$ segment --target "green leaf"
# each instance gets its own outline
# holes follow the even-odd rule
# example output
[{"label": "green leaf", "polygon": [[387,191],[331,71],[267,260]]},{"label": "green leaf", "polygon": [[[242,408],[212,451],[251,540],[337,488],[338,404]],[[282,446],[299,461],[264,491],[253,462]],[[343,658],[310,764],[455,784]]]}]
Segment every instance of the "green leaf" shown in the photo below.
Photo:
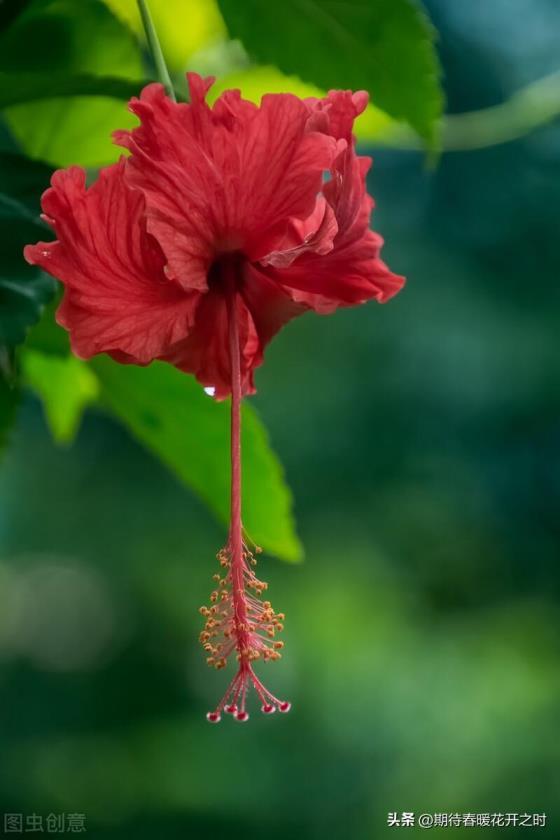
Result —
[{"label": "green leaf", "polygon": [[347,3],[342,0],[285,0],[281,4],[267,0],[218,0],[231,36],[240,39],[250,55],[260,64],[273,64],[287,74],[296,74],[304,81],[314,83],[323,88],[369,89],[374,104],[396,119],[407,121],[431,146],[435,143],[443,98],[439,82],[440,68],[434,45],[435,32],[426,15],[414,0],[353,0]]},{"label": "green leaf", "polygon": [[31,160],[22,155],[8,152],[0,152],[0,219],[18,217],[38,225],[37,233],[43,235],[50,229],[42,224],[40,218],[40,197],[49,184],[52,169],[43,163]]},{"label": "green leaf", "polygon": [[[54,292],[54,281],[46,275],[29,267],[14,267],[4,264],[0,276],[0,345],[12,347],[24,341],[28,327],[39,319],[43,305],[49,301]],[[18,236],[21,232],[21,228],[14,229],[9,225],[2,223],[2,236],[8,235]]]},{"label": "green leaf", "polygon": [[89,96],[101,96],[124,100],[139,94],[141,87],[145,82],[134,81],[108,76],[98,76],[91,74],[83,74],[69,75],[65,74],[13,73],[0,72],[0,108],[56,97]]},{"label": "green leaf", "polygon": [[[130,430],[145,445],[203,499],[222,521],[227,522],[229,515],[229,404],[214,402],[194,379],[163,363],[154,363],[147,368],[119,365],[103,356],[90,362],[101,384],[101,400]],[[243,409],[243,468],[244,524],[251,538],[266,550],[286,560],[295,561],[301,559],[302,549],[294,529],[291,494],[284,481],[281,465],[270,447],[266,431],[254,410],[246,403]]]},{"label": "green leaf", "polygon": [[[303,99],[311,97],[321,98],[325,95],[325,91],[312,84],[303,82],[296,76],[287,76],[274,67],[268,66],[250,66],[218,78],[216,82],[209,91],[209,101],[213,102],[227,89],[240,89],[245,98],[258,104],[265,93],[274,93],[289,92]],[[363,114],[358,118],[355,124],[355,133],[359,139],[369,141],[386,136],[393,126],[403,127],[399,124],[395,123],[387,114],[374,106],[370,103]]]},{"label": "green leaf", "polygon": [[29,162],[17,155],[0,153],[0,347],[12,347],[24,341],[28,328],[39,320],[43,306],[52,299],[55,289],[55,281],[35,267],[25,264],[22,253],[24,246],[43,237],[46,231],[39,219],[39,196],[47,184],[50,170],[42,164]]},{"label": "green leaf", "polygon": [[96,376],[85,363],[70,355],[65,358],[46,355],[35,351],[27,350],[21,356],[23,373],[26,384],[34,390],[42,400],[47,421],[55,441],[62,444],[68,444],[74,439],[85,407],[97,399],[99,392],[99,386]]},{"label": "green leaf", "polygon": [[[98,76],[103,80],[99,87],[104,87],[108,77],[123,78],[118,90],[125,96],[125,87],[131,86],[138,90],[144,75],[139,46],[132,32],[112,15],[105,5],[95,0],[35,0],[0,38],[0,71],[10,75],[21,74],[22,88],[29,85],[30,74],[43,76],[47,83],[53,83],[52,96],[58,94],[54,84],[59,85],[64,76],[68,78]],[[134,116],[128,112],[124,103],[111,98],[117,90],[112,83],[111,90],[99,90],[104,96],[68,96],[68,87],[64,96],[26,104],[13,105],[5,111],[8,124],[19,143],[30,156],[60,166],[75,164],[91,167],[115,161],[121,152],[112,144],[111,133],[115,128],[128,128],[137,123]]]}]

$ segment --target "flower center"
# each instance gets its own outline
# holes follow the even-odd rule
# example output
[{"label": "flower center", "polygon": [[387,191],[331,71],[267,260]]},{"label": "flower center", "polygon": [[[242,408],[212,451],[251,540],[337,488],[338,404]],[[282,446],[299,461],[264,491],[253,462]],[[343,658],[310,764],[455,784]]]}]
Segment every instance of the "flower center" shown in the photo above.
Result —
[{"label": "flower center", "polygon": [[209,289],[215,291],[227,292],[230,294],[239,290],[243,272],[243,266],[247,258],[240,250],[235,250],[231,251],[223,251],[216,256],[209,269],[207,280]]}]

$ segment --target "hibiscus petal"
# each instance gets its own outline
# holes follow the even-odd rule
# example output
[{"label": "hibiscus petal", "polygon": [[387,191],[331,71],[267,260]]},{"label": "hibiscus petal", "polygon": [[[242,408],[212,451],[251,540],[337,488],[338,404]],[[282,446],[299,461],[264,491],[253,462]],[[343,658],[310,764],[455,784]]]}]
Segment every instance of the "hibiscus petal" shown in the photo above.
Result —
[{"label": "hibiscus petal", "polygon": [[[261,257],[255,255],[253,259],[257,260],[263,265],[269,265],[279,268],[286,267],[292,263],[296,258],[309,251],[323,255],[328,254],[333,248],[333,241],[338,231],[338,227],[335,214],[322,194],[317,199],[314,211],[306,220],[291,219],[285,229],[282,236],[278,236],[273,239],[273,246],[269,242],[263,243],[263,249],[266,253]],[[273,249],[268,251],[269,246]]]},{"label": "hibiscus petal", "polygon": [[350,143],[352,139],[353,122],[365,109],[368,103],[369,97],[367,91],[358,91],[354,93],[349,90],[331,90],[323,99],[309,98],[305,101],[312,114],[309,124],[317,130],[324,131],[337,139],[344,138]]},{"label": "hibiscus petal", "polygon": [[365,178],[371,159],[356,156],[353,147],[349,146],[337,157],[332,170],[332,178],[324,187],[324,194],[338,225],[331,252],[324,254],[309,249],[288,265],[271,262],[267,272],[271,280],[288,288],[294,301],[305,304],[322,314],[330,313],[338,306],[348,306],[363,303],[370,299],[385,302],[398,292],[404,283],[404,278],[393,274],[379,257],[383,239],[368,228],[373,201],[367,193]]},{"label": "hibiscus petal", "polygon": [[324,185],[323,194],[336,220],[337,232],[334,238],[332,251],[325,255],[308,249],[289,265],[271,261],[269,265],[286,270],[273,273],[273,279],[289,288],[295,301],[305,303],[320,313],[332,312],[339,305],[345,306],[361,303],[372,298],[384,303],[403,286],[404,279],[391,273],[379,256],[382,238],[368,229],[373,202],[366,190],[366,175],[371,163],[371,158],[358,156],[355,152],[355,139],[352,133],[354,119],[367,107],[368,97],[366,92],[337,91],[333,89],[324,99],[307,99],[306,104],[310,113],[309,124],[312,129],[326,133],[344,145],[332,163],[330,180]]},{"label": "hibiscus petal", "polygon": [[176,104],[167,98],[161,86],[151,85],[144,90],[140,99],[131,101],[131,109],[140,117],[141,125],[130,132],[119,132],[115,139],[132,152],[127,173],[131,184],[143,191],[147,204],[148,228],[158,239],[166,256],[170,273],[186,288],[204,289],[209,268],[215,255],[240,249],[251,259],[254,253],[263,254],[263,242],[284,233],[291,219],[307,219],[313,212],[322,183],[323,172],[331,166],[339,148],[336,140],[323,133],[308,131],[309,108],[295,96],[282,94],[264,96],[260,108],[244,101],[236,90],[224,94],[211,109],[202,98],[207,85],[194,74],[189,74],[190,85],[195,94],[191,104]]},{"label": "hibiscus petal", "polygon": [[246,251],[251,257],[251,245],[258,242],[264,232],[281,222],[293,218],[305,219],[313,213],[325,170],[332,164],[338,148],[336,142],[322,134],[307,131],[308,113],[302,102],[290,94],[270,94],[263,97],[260,110],[244,134],[241,157],[242,193],[236,200],[239,215],[247,226],[249,243]]},{"label": "hibiscus petal", "polygon": [[401,289],[405,279],[392,273],[379,257],[381,238],[372,231],[366,231],[362,238],[325,256],[306,254],[284,269],[265,269],[268,276],[272,281],[285,287],[294,301],[305,304],[322,314],[330,313],[338,306],[358,305],[372,299],[382,303],[386,302]]},{"label": "hibiscus petal", "polygon": [[[242,99],[239,90],[226,91],[211,108],[205,101],[212,80],[189,73],[191,104],[172,102],[160,84],[150,84],[129,105],[141,122],[135,130],[115,133],[115,140],[132,152],[128,158],[102,172],[97,183],[86,190],[85,173],[77,167],[56,173],[43,200],[44,218],[55,228],[59,241],[27,247],[25,256],[62,280],[67,290],[57,318],[70,331],[73,348],[82,358],[106,351],[120,362],[144,364],[158,357],[194,374],[221,399],[231,391],[228,302],[235,299],[240,340],[243,393],[253,392],[253,370],[262,362],[265,346],[285,323],[310,308],[322,314],[374,298],[384,302],[402,286],[403,279],[391,273],[379,257],[382,239],[368,228],[373,202],[366,192],[366,175],[371,159],[356,156],[352,122],[368,103],[365,92],[331,91],[324,99],[302,101],[289,94],[264,95],[260,107]],[[325,170],[331,179],[323,184]]]},{"label": "hibiscus petal", "polygon": [[99,180],[87,190],[85,184],[85,173],[78,166],[56,172],[42,200],[45,216],[56,232],[58,241],[27,246],[24,257],[62,281],[66,288],[63,301],[57,313],[58,322],[69,330],[73,350],[80,358],[88,358],[97,353],[106,352],[139,364],[147,364],[186,335],[193,320],[199,294],[188,295],[176,284],[165,278],[164,259],[158,244],[145,232],[143,196],[130,190],[124,182],[125,160],[118,163],[102,171]]}]

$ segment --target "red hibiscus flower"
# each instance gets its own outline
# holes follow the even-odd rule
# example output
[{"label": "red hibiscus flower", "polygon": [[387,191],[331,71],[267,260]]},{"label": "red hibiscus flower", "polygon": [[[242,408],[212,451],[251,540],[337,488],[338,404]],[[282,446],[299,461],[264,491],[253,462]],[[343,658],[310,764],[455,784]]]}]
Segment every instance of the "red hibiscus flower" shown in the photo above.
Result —
[{"label": "red hibiscus flower", "polygon": [[367,103],[367,94],[332,90],[324,100],[301,100],[290,94],[264,95],[260,107],[242,99],[238,91],[225,91],[211,108],[204,99],[213,80],[189,75],[191,104],[178,104],[167,97],[161,84],[150,84],[129,106],[141,121],[137,129],[115,132],[116,142],[129,150],[129,156],[101,171],[99,179],[87,189],[83,170],[75,166],[55,173],[42,201],[45,220],[55,229],[57,241],[26,246],[25,257],[62,281],[66,289],[56,320],[69,331],[73,352],[82,359],[106,352],[119,362],[145,365],[158,358],[192,374],[219,399],[232,395],[232,513],[228,543],[218,556],[222,567],[210,607],[201,608],[207,622],[201,638],[211,664],[221,668],[234,653],[240,666],[211,720],[219,720],[223,709],[246,721],[245,695],[252,684],[267,712],[290,707],[269,693],[255,675],[252,661],[278,658],[281,643],[273,640],[283,620],[260,595],[265,587],[253,574],[254,557],[243,538],[241,521],[239,411],[242,396],[254,392],[253,374],[269,341],[288,320],[310,309],[322,314],[375,299],[384,303],[401,288],[404,279],[391,273],[379,257],[382,239],[368,227],[373,201],[367,193],[365,180],[371,158],[356,156],[352,125]]}]

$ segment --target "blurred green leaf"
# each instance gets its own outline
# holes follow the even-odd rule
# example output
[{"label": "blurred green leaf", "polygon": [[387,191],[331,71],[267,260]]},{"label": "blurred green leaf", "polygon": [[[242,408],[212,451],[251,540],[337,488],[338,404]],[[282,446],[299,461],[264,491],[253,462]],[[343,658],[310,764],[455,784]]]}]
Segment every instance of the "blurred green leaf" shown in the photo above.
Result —
[{"label": "blurred green leaf", "polygon": [[438,121],[442,111],[443,97],[439,81],[440,69],[434,45],[435,30],[415,0],[356,0],[346,3],[335,0],[286,0],[282,3],[272,3],[267,0],[219,0],[219,4],[232,37],[239,38],[251,56],[261,64],[272,64],[289,74],[296,74],[303,80],[327,89],[336,88],[369,89],[375,104],[396,119],[407,121],[431,146],[436,142]]},{"label": "blurred green leaf", "polygon": [[62,356],[67,356],[70,351],[70,347],[68,333],[56,323],[55,317],[55,313],[60,301],[60,295],[57,295],[44,309],[40,321],[29,329],[26,341],[26,348],[34,349],[46,354]]},{"label": "blurred green leaf", "polygon": [[69,443],[74,439],[85,407],[96,400],[99,392],[98,382],[94,374],[85,363],[70,355],[65,358],[47,355],[26,349],[21,358],[25,383],[34,390],[42,400],[47,420],[54,440],[63,444]]},{"label": "blurred green leaf", "polygon": [[[0,369],[0,453],[3,452],[7,444],[10,431],[14,423],[20,394],[19,389],[16,385],[10,383],[7,378],[4,371]],[[0,368],[4,368],[6,361],[6,352],[5,348],[0,348]]]},{"label": "blurred green leaf", "polygon": [[[229,517],[229,404],[214,402],[194,379],[163,363],[154,363],[147,368],[119,365],[103,356],[90,362],[101,384],[101,400],[130,430],[142,442],[203,499],[222,521],[227,522]],[[294,561],[301,559],[302,549],[294,529],[291,494],[285,482],[281,465],[270,447],[266,431],[254,410],[246,404],[243,410],[244,523],[249,536],[266,550],[285,560]]]},{"label": "blurred green leaf", "polygon": [[[132,32],[112,15],[106,6],[97,0],[34,0],[0,38],[0,70],[11,75],[21,73],[25,84],[31,74],[43,75],[48,82],[78,75],[123,78],[122,85],[139,88],[144,75],[139,47]],[[28,104],[14,105],[6,110],[6,119],[13,133],[26,152],[33,157],[63,166],[75,163],[93,167],[114,161],[120,153],[110,140],[113,129],[130,127],[136,122],[124,104],[105,97],[72,97],[66,96]]]},{"label": "blurred green leaf", "polygon": [[20,15],[29,4],[30,0],[8,0],[8,1],[0,2],[0,32],[6,28]]},{"label": "blurred green leaf", "polygon": [[109,76],[105,77],[88,74],[78,74],[74,75],[60,74],[48,75],[37,73],[12,73],[0,72],[0,108],[4,108],[14,105],[57,97],[69,97],[82,95],[89,96],[102,96],[125,100],[139,93],[142,83]]}]

